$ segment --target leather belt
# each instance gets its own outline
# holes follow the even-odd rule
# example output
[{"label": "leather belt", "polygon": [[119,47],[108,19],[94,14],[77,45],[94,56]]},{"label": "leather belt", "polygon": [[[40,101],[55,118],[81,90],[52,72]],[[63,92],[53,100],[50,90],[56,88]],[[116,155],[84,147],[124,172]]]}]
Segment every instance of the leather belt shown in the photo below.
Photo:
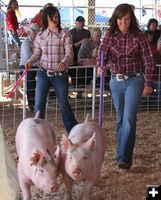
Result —
[{"label": "leather belt", "polygon": [[112,74],[112,77],[116,78],[118,81],[124,80],[128,80],[128,79],[136,77],[139,77],[144,74],[140,73],[134,73],[132,74],[125,75],[123,74]]},{"label": "leather belt", "polygon": [[63,72],[58,72],[57,70],[57,72],[50,70],[46,70],[41,68],[41,70],[45,72],[46,73],[48,77],[59,76],[63,76],[61,75],[67,74],[66,70],[62,71]]}]

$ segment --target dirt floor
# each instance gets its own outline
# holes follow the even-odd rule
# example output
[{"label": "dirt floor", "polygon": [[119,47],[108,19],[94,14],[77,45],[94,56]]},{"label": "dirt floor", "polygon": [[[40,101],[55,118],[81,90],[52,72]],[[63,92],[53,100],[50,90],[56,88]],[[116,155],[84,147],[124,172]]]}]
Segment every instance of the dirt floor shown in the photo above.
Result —
[{"label": "dirt floor", "polygon": [[[152,112],[143,112],[138,114],[136,143],[134,152],[133,161],[133,165],[131,169],[127,171],[117,169],[115,160],[114,159],[116,149],[115,146],[116,145],[115,130],[116,125],[115,116],[108,118],[104,123],[104,128],[106,132],[107,136],[107,147],[104,161],[102,167],[101,177],[99,177],[97,182],[92,191],[91,198],[93,200],[146,200],[146,185],[154,185],[161,184],[161,114]],[[42,193],[42,192],[33,186],[32,191],[33,200],[42,200],[40,199],[49,200],[59,200],[63,199],[63,186],[61,176],[60,181],[61,186],[59,192],[53,195],[47,195]],[[4,130],[5,140],[8,146],[10,151],[17,163],[17,157],[15,149],[15,132],[12,127],[9,127]],[[76,183],[73,189],[73,199],[76,200],[80,199],[81,185]],[[56,133],[57,141],[59,142],[63,132],[64,132],[64,128],[61,125],[54,127]]]}]

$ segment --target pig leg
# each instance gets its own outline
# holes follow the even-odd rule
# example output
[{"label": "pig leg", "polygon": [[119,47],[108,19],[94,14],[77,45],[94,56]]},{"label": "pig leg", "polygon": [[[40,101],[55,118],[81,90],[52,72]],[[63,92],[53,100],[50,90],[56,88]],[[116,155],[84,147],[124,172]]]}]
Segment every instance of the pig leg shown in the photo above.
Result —
[{"label": "pig leg", "polygon": [[21,172],[19,166],[18,167],[18,174],[20,186],[21,190],[22,190],[23,200],[31,200],[31,197],[30,184],[27,184],[24,179],[23,176],[24,176]]},{"label": "pig leg", "polygon": [[72,179],[65,173],[62,174],[65,187],[65,193],[64,200],[72,200]]},{"label": "pig leg", "polygon": [[91,199],[90,196],[91,191],[94,184],[96,180],[86,180],[85,183],[84,187],[85,186],[84,188],[83,195],[81,199],[84,200],[90,200]]},{"label": "pig leg", "polygon": [[22,191],[23,200],[31,200],[31,196],[30,185],[27,184],[21,180],[20,182],[20,186]]}]

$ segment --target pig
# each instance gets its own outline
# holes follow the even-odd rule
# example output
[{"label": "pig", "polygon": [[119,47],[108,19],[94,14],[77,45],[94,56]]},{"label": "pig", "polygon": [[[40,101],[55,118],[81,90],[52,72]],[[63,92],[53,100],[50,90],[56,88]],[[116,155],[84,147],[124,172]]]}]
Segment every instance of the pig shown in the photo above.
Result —
[{"label": "pig", "polygon": [[82,123],[76,125],[72,129],[68,137],[64,134],[61,141],[61,148],[60,152],[61,158],[61,171],[65,187],[65,200],[72,200],[72,184],[73,180],[84,181],[84,187],[81,199],[84,200],[90,200],[90,194],[93,186],[100,175],[102,162],[104,158],[104,156],[106,145],[106,136],[104,130],[94,122],[89,121],[89,115],[87,115],[86,120]]},{"label": "pig", "polygon": [[22,192],[23,200],[31,200],[31,190],[30,192],[31,185],[35,185],[44,192],[49,193],[57,192],[59,186],[56,180],[59,172],[59,153],[60,149],[59,146],[56,146],[55,137],[54,131],[49,123],[43,119],[39,119],[39,110],[33,118],[29,118],[22,121],[18,127],[16,134],[16,146],[17,154],[19,158],[18,163],[18,175],[20,186]]}]

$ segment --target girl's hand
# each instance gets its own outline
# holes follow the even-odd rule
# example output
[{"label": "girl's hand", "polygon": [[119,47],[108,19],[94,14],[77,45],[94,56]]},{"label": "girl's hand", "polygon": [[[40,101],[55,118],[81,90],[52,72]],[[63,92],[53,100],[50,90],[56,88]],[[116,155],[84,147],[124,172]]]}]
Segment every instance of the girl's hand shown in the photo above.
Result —
[{"label": "girl's hand", "polygon": [[103,67],[103,68],[99,66],[98,68],[97,66],[97,74],[99,75],[103,72],[105,72],[105,67]]},{"label": "girl's hand", "polygon": [[63,71],[67,68],[66,67],[65,63],[59,63],[58,67],[58,71],[62,72]]},{"label": "girl's hand", "polygon": [[31,63],[29,61],[27,64],[26,62],[25,68],[30,69],[31,67]]},{"label": "girl's hand", "polygon": [[144,86],[144,90],[143,91],[142,96],[148,96],[152,94],[153,90],[153,88],[148,86]]}]

